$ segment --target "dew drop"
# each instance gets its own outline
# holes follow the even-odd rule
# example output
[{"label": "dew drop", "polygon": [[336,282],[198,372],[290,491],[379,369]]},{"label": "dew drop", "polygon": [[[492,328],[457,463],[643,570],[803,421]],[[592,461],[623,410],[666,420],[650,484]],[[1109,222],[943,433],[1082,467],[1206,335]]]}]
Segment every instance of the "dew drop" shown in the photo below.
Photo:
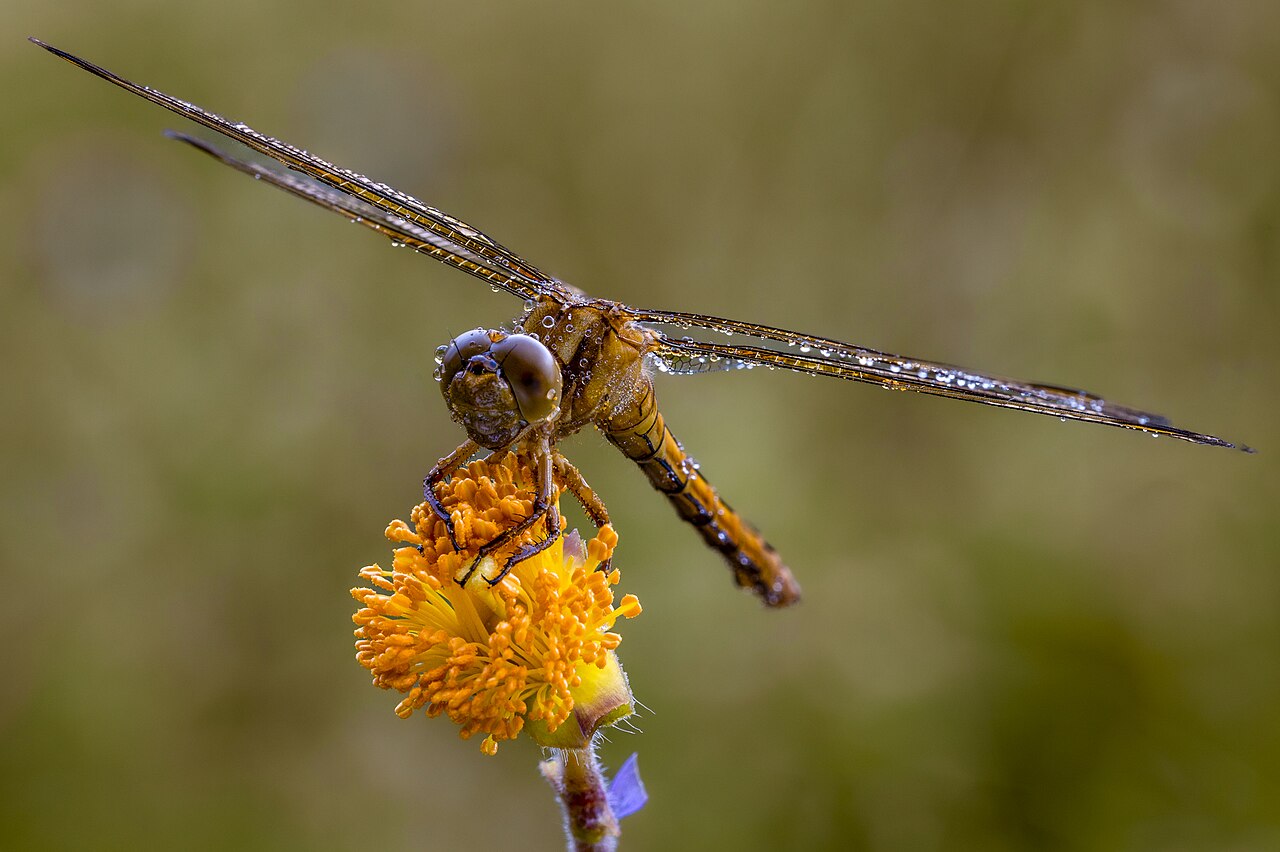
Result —
[{"label": "dew drop", "polygon": [[543,327],[550,329],[555,325],[555,320],[552,316],[548,315],[542,319],[541,323]]}]

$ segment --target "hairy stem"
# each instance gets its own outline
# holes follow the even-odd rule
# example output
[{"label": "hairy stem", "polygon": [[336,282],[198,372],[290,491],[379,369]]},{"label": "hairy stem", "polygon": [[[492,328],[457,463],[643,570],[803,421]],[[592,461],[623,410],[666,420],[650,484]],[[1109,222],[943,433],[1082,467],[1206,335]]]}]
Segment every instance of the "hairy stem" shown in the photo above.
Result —
[{"label": "hairy stem", "polygon": [[603,775],[592,748],[588,747],[580,749],[556,749],[552,756],[540,763],[540,771],[556,792],[564,815],[564,825],[572,852],[614,852],[620,831],[608,800]]}]

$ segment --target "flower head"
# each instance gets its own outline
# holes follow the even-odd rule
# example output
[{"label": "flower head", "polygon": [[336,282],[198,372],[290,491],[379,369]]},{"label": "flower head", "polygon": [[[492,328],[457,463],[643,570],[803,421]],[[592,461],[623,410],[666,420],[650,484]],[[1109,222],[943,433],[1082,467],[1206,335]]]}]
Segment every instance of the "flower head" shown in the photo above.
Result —
[{"label": "flower head", "polygon": [[618,572],[597,570],[610,559],[618,537],[607,524],[585,546],[576,532],[559,538],[541,552],[514,564],[506,575],[491,584],[514,551],[547,535],[542,522],[472,568],[478,549],[533,511],[532,473],[516,455],[507,452],[474,462],[454,476],[437,497],[451,516],[459,550],[453,550],[446,525],[425,502],[414,508],[410,525],[398,520],[387,526],[386,537],[397,543],[390,571],[373,564],[359,573],[371,585],[350,592],[362,606],[354,616],[358,662],[372,673],[374,685],[406,693],[395,712],[405,718],[421,707],[429,717],[445,714],[460,726],[462,738],[485,733],[482,750],[492,755],[500,740],[512,739],[527,725],[533,738],[545,746],[584,746],[596,729],[630,714],[632,698],[614,652],[622,638],[611,630],[618,617],[634,617],[642,611],[636,597],[627,594],[615,607],[612,586],[618,582]]}]

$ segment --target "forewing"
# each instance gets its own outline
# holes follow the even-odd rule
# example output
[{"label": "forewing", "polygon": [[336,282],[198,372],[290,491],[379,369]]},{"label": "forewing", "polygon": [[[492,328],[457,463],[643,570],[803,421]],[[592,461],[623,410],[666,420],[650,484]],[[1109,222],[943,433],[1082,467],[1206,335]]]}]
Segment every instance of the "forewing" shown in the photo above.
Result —
[{"label": "forewing", "polygon": [[1162,416],[1118,405],[1086,391],[996,377],[942,363],[900,356],[836,341],[751,323],[686,313],[637,310],[631,312],[637,320],[686,327],[696,326],[731,335],[743,335],[785,344],[785,351],[753,345],[710,343],[689,338],[675,339],[657,332],[648,351],[661,371],[686,374],[715,370],[762,366],[869,383],[889,389],[918,392],[1075,420],[1138,430],[1149,434],[1170,436],[1195,443],[1253,451],[1215,436],[1177,428]]},{"label": "forewing", "polygon": [[[91,73],[168,110],[210,128],[334,189],[352,196],[388,215],[444,237],[451,244],[487,261],[487,266],[504,270],[510,282],[504,289],[527,298],[541,294],[562,295],[567,292],[561,285],[477,229],[398,190],[322,160],[297,147],[260,133],[240,122],[232,122],[202,108],[146,86],[134,83],[92,63],[31,37],[32,42]],[[454,262],[443,253],[433,253],[438,259]]]}]

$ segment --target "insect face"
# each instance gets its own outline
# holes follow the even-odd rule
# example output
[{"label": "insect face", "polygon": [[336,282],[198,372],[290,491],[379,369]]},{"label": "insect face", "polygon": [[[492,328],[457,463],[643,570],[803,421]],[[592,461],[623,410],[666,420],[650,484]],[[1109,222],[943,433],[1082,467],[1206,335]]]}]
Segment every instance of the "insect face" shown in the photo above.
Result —
[{"label": "insect face", "polygon": [[562,378],[559,366],[548,349],[533,336],[475,329],[458,336],[446,347],[440,367],[441,390],[454,419],[464,426],[471,438],[486,448],[499,449],[510,445],[528,426],[554,418],[559,412]]}]

